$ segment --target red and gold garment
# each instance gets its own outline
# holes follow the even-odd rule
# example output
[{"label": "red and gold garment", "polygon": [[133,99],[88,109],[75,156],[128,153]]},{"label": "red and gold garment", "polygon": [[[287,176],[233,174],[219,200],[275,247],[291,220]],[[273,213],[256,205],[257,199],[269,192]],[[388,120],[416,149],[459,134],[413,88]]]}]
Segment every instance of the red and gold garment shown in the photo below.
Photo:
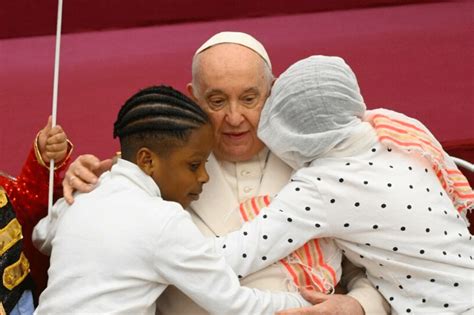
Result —
[{"label": "red and gold garment", "polygon": [[[35,289],[34,294],[36,301],[41,291],[46,287],[47,281],[47,272],[49,265],[49,257],[43,255],[33,246],[31,238],[33,228],[38,222],[42,218],[47,215],[48,207],[48,192],[49,170],[40,164],[44,164],[34,148],[32,148],[23,167],[19,176],[15,178],[0,172],[0,185],[6,192],[15,211],[17,219],[21,226],[23,237],[23,250],[30,263],[31,272],[30,272],[35,284]],[[62,180],[64,172],[70,164],[70,154],[72,150],[72,145],[69,145],[68,154],[65,160],[55,168],[54,183],[54,198],[55,200],[62,196]]]}]

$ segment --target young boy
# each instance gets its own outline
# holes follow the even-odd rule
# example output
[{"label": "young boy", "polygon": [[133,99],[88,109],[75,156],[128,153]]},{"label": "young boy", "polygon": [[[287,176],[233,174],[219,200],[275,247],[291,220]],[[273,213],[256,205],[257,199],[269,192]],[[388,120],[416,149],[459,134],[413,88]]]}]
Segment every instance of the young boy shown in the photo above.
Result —
[{"label": "young boy", "polygon": [[286,293],[276,294],[240,287],[237,277],[223,259],[216,254],[211,242],[205,240],[183,208],[198,198],[203,186],[209,179],[204,165],[213,146],[213,131],[207,116],[195,103],[180,93],[168,87],[161,86],[146,89],[132,96],[121,109],[114,127],[114,135],[120,138],[122,157],[110,171],[101,176],[97,188],[91,193],[76,195],[74,204],[70,207],[63,199],[58,202],[51,213],[36,226],[33,237],[38,248],[51,256],[48,286],[40,298],[37,314],[89,313],[155,314],[155,300],[169,284],[174,285],[210,312],[216,314],[260,314],[308,304],[298,294]]}]

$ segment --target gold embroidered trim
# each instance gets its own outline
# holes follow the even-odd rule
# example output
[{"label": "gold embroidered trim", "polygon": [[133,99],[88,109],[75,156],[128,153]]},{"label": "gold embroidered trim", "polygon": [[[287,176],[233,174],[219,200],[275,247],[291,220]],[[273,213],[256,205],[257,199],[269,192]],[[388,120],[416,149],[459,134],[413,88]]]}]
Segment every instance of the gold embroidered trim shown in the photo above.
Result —
[{"label": "gold embroidered trim", "polygon": [[6,204],[7,206],[8,201],[5,191],[4,192],[3,188],[0,188],[0,208],[3,208]]},{"label": "gold embroidered trim", "polygon": [[22,233],[21,226],[17,219],[13,218],[5,227],[0,230],[0,255],[2,255],[17,242],[23,238]]},{"label": "gold embroidered trim", "polygon": [[30,270],[30,266],[28,261],[25,255],[21,252],[20,258],[14,263],[10,266],[6,267],[3,273],[3,284],[7,289],[12,290],[23,281],[28,274]]}]

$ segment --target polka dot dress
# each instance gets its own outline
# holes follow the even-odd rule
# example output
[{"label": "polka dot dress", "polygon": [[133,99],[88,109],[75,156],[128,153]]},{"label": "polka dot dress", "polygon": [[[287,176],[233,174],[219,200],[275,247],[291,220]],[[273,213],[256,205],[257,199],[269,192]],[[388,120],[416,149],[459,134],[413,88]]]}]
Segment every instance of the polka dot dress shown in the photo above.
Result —
[{"label": "polka dot dress", "polygon": [[365,267],[368,278],[391,305],[394,313],[403,314],[460,314],[474,307],[473,295],[474,289],[474,243],[463,218],[459,216],[427,160],[379,144],[375,144],[357,156],[318,159],[309,167],[301,169],[293,176],[292,180],[278,195],[269,207],[263,210],[255,220],[244,225],[241,230],[218,240],[221,250],[232,265],[239,265],[246,269],[264,259],[268,264],[285,256],[311,238],[333,237],[341,251],[356,265]]}]

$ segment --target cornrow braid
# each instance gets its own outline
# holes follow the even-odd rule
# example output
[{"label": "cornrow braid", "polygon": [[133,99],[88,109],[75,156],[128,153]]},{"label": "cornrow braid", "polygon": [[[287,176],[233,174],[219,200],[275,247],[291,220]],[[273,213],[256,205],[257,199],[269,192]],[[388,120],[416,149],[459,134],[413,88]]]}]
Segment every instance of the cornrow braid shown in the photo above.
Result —
[{"label": "cornrow braid", "polygon": [[140,91],[127,100],[120,110],[116,121],[114,124],[114,138],[119,137],[122,148],[122,156],[133,154],[137,147],[142,146],[151,146],[163,152],[171,146],[171,142],[178,140],[185,141],[192,130],[200,127],[205,124],[209,123],[209,119],[206,113],[193,101],[183,94],[169,86],[160,85],[149,87]]}]

